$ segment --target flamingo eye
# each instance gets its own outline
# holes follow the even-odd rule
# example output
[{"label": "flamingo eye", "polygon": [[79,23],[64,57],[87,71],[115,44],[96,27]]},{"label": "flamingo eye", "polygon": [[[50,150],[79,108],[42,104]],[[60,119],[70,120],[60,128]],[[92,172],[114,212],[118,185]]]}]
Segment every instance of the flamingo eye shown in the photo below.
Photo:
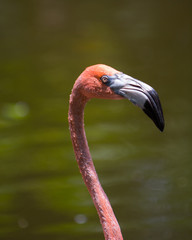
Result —
[{"label": "flamingo eye", "polygon": [[107,75],[104,75],[100,78],[103,83],[107,83],[108,81],[109,80]]}]

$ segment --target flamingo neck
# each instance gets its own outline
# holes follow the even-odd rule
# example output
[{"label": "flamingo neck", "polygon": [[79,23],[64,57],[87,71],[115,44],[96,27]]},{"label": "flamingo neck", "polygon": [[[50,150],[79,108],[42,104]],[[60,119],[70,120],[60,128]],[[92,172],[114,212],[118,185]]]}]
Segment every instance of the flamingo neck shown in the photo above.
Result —
[{"label": "flamingo neck", "polygon": [[92,160],[87,141],[84,128],[84,108],[88,99],[82,94],[74,87],[71,95],[70,96],[69,112],[68,117],[69,124],[72,142],[77,162],[85,184],[86,185],[91,196],[99,216],[102,226],[105,238],[105,240],[123,240],[120,228],[115,216],[113,210],[107,197],[100,183]]}]

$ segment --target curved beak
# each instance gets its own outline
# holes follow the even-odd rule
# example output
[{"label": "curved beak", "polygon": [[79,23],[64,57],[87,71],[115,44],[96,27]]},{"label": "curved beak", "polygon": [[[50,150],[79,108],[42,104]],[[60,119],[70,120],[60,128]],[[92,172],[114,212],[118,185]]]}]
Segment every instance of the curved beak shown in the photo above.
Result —
[{"label": "curved beak", "polygon": [[157,92],[150,86],[145,83],[135,79],[130,76],[127,75],[122,73],[119,73],[112,76],[108,76],[108,82],[105,84],[108,86],[117,94],[122,96],[123,97],[128,99],[134,104],[141,108],[153,121],[160,131],[163,131],[164,127],[164,120],[163,113],[160,101]]}]

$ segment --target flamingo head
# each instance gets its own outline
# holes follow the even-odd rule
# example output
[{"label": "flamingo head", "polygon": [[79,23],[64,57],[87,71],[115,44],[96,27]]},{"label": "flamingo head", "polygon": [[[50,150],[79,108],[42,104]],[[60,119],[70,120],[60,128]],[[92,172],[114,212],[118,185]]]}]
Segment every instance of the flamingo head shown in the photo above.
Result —
[{"label": "flamingo head", "polygon": [[88,99],[93,98],[118,99],[126,98],[130,100],[134,104],[141,108],[153,121],[160,131],[163,131],[164,127],[164,119],[161,104],[157,93],[152,87],[147,84],[143,82],[133,78],[130,76],[116,70],[108,66],[102,64],[98,64],[89,67],[82,73],[78,79],[77,83],[76,83],[79,89]]}]

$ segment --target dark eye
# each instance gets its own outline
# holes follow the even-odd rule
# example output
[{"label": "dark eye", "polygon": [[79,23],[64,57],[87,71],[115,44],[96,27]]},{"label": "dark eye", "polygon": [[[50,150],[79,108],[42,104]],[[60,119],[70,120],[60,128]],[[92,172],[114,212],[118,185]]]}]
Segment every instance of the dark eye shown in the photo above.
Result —
[{"label": "dark eye", "polygon": [[104,75],[100,78],[103,83],[107,83],[108,81],[108,76],[106,75]]}]

